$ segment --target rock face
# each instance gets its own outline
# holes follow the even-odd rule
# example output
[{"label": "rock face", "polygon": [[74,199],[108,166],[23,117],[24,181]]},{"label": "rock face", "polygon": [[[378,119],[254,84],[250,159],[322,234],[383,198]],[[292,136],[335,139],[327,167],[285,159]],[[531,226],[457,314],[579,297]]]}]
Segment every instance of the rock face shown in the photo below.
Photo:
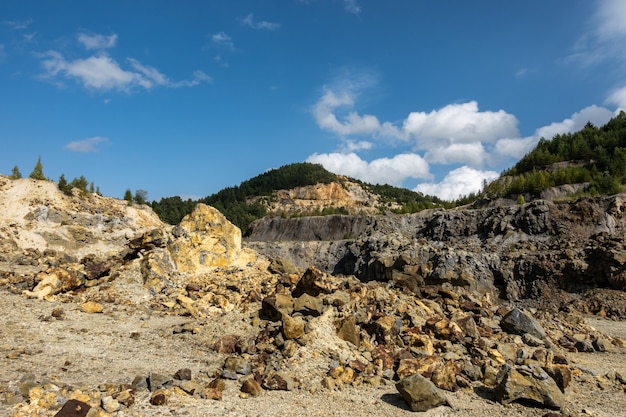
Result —
[{"label": "rock face", "polygon": [[362,280],[392,281],[410,291],[415,291],[425,284],[449,283],[496,295],[513,301],[528,298],[550,298],[557,289],[576,291],[591,287],[606,287],[624,289],[626,280],[626,245],[622,242],[626,229],[626,194],[612,196],[588,197],[569,202],[557,203],[541,200],[522,205],[502,206],[471,210],[429,210],[410,215],[393,215],[333,216],[295,219],[265,218],[252,224],[246,246],[270,257],[287,259],[302,268],[314,265],[329,273],[354,274]]},{"label": "rock face", "polygon": [[185,273],[194,273],[206,271],[212,268],[230,266],[243,266],[256,261],[255,253],[250,250],[241,248],[241,230],[231,223],[215,208],[199,203],[190,214],[184,217],[179,225],[174,231],[175,240],[169,246],[169,250],[178,271]]}]

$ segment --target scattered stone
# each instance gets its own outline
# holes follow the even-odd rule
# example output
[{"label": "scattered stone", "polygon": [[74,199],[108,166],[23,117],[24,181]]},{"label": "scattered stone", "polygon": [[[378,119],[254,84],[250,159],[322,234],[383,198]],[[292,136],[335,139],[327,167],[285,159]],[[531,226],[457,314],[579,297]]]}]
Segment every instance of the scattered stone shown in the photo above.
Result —
[{"label": "scattered stone", "polygon": [[157,389],[159,390],[154,391],[151,396],[149,402],[150,400],[150,404],[157,406],[165,405],[167,402],[167,391],[162,389]]},{"label": "scattered stone", "polygon": [[299,297],[294,300],[294,306],[293,311],[298,312],[304,315],[317,317],[321,315],[323,311],[323,302],[322,298],[314,297],[306,293]]},{"label": "scattered stone", "polygon": [[592,340],[592,345],[595,351],[600,352],[606,352],[610,350],[610,346],[609,342],[602,338],[596,338]]},{"label": "scattered stone", "polygon": [[103,308],[102,304],[93,301],[89,301],[84,303],[81,305],[81,311],[91,314],[94,313],[101,313],[103,312]]},{"label": "scattered stone", "polygon": [[565,365],[556,364],[551,366],[547,366],[543,368],[547,373],[556,383],[560,390],[564,393],[566,388],[568,387],[572,379],[572,374],[569,366]]},{"label": "scattered stone", "polygon": [[115,399],[111,396],[104,396],[101,400],[101,405],[104,410],[110,413],[114,413],[120,410],[121,406],[121,404]]},{"label": "scattered stone", "polygon": [[356,324],[354,316],[350,316],[343,319],[339,320],[338,325],[338,329],[337,336],[343,340],[351,343],[355,346],[360,346],[360,334],[359,329]]},{"label": "scattered stone", "polygon": [[591,341],[587,339],[583,339],[585,340],[580,340],[576,342],[574,346],[578,352],[582,352],[591,353],[595,351],[595,350]]},{"label": "scattered stone", "polygon": [[222,377],[227,379],[236,380],[238,379],[238,375],[246,375],[251,373],[252,369],[251,365],[248,361],[241,357],[235,356],[230,357],[226,358],[223,371],[222,372]]},{"label": "scattered stone", "polygon": [[53,417],[86,417],[91,407],[90,405],[84,402],[73,399],[69,399],[63,406]]},{"label": "scattered stone", "polygon": [[240,337],[236,335],[225,335],[213,344],[213,349],[218,353],[230,354],[235,353]]},{"label": "scattered stone", "polygon": [[298,339],[305,335],[305,324],[302,319],[298,317],[294,318],[287,314],[282,315],[282,329],[285,339]]},{"label": "scattered stone", "polygon": [[539,367],[535,367],[524,369],[524,374],[508,365],[504,364],[501,368],[498,375],[498,384],[494,390],[494,394],[497,401],[503,404],[507,404],[518,400],[529,401],[548,408],[560,409],[564,403],[564,398],[563,394],[553,379]]},{"label": "scattered stone", "polygon": [[292,297],[286,294],[278,293],[266,297],[262,300],[261,309],[261,316],[273,321],[280,321],[283,314],[292,314],[294,303]]},{"label": "scattered stone", "polygon": [[190,380],[192,379],[191,370],[188,368],[182,368],[177,371],[174,375],[174,379],[179,380]]},{"label": "scattered stone", "polygon": [[538,321],[529,314],[516,307],[504,316],[500,322],[501,328],[509,333],[521,335],[528,334],[542,340],[546,340],[546,335],[545,331]]},{"label": "scattered stone", "polygon": [[241,388],[241,392],[249,395],[250,396],[255,397],[259,396],[262,392],[262,388],[261,385],[253,378],[251,377],[244,380]]},{"label": "scattered stone", "polygon": [[399,381],[395,386],[412,411],[425,411],[441,405],[449,405],[448,400],[431,381],[418,374],[414,374]]},{"label": "scattered stone", "polygon": [[120,391],[116,398],[117,401],[127,407],[130,407],[135,403],[136,399],[136,390],[131,388]]},{"label": "scattered stone", "polygon": [[51,316],[56,319],[58,320],[62,320],[66,317],[65,312],[62,307],[57,307],[52,310]]},{"label": "scattered stone", "polygon": [[283,372],[271,372],[263,378],[262,387],[268,390],[278,390],[289,391],[293,390],[294,386],[294,382],[292,378],[288,376]]},{"label": "scattered stone", "polygon": [[167,376],[155,373],[150,373],[147,379],[147,384],[150,391],[153,392],[159,389],[164,388],[170,388],[172,385],[172,379]]}]

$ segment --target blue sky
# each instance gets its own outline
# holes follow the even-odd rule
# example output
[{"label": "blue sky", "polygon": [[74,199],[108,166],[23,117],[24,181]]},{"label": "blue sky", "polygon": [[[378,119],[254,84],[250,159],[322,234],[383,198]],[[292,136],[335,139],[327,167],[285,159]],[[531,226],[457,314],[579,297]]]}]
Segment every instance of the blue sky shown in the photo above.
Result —
[{"label": "blue sky", "polygon": [[45,174],[55,181],[62,173],[69,179],[83,175],[106,195],[121,198],[127,188],[147,190],[150,201],[174,195],[198,199],[285,164],[306,161],[321,163],[332,171],[376,183],[391,183],[449,199],[477,190],[485,179],[493,179],[531,149],[539,138],[580,129],[588,120],[600,126],[626,105],[626,0],[495,1],[365,0],[117,1],[61,1],[4,0],[0,5],[0,173],[8,175],[16,164],[26,177],[41,155]]}]

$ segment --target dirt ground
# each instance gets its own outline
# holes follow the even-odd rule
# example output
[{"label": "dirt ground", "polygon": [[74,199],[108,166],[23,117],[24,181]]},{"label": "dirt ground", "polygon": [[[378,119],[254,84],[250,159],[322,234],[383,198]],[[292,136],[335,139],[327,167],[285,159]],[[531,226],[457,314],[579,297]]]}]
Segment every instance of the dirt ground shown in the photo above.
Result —
[{"label": "dirt ground", "polygon": [[[169,315],[149,308],[139,301],[103,303],[103,313],[86,313],[81,310],[79,297],[48,301],[31,299],[6,288],[0,290],[0,312],[2,319],[0,330],[0,416],[23,415],[54,416],[64,399],[81,392],[88,395],[92,404],[98,404],[105,384],[129,383],[137,376],[144,377],[150,373],[172,375],[181,368],[191,368],[193,379],[201,383],[210,381],[223,364],[224,356],[214,352],[209,346],[216,337],[230,333],[244,333],[250,330],[251,314],[234,311],[222,317],[197,319]],[[284,391],[265,391],[257,398],[240,398],[239,381],[227,381],[222,401],[198,398],[176,391],[170,396],[167,405],[154,406],[149,403],[149,391],[138,391],[136,404],[111,414],[115,416],[399,416],[415,415],[407,407],[390,380],[376,387],[368,384],[336,390],[320,389]],[[575,379],[566,392],[567,404],[561,415],[606,417],[626,416],[626,395],[620,384],[614,383],[616,372],[626,377],[626,351],[615,348],[607,353],[567,353]],[[452,407],[442,406],[417,415],[426,416],[498,416],[518,417],[543,416],[552,411],[519,404],[504,405],[494,402],[488,391],[478,386],[447,394]],[[37,385],[51,384],[58,389],[58,404],[48,408],[30,409],[19,393],[20,386],[33,377]],[[626,323],[595,318],[588,318],[588,323],[605,334],[626,339]],[[61,320],[51,316],[55,309],[62,309],[64,316]]]}]

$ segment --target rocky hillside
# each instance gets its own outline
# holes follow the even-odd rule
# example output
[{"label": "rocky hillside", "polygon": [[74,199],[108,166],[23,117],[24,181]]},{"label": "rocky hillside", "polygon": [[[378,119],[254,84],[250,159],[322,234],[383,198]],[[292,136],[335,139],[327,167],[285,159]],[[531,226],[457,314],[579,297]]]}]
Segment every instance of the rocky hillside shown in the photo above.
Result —
[{"label": "rocky hillside", "polygon": [[614,324],[624,317],[624,194],[557,204],[545,201],[479,210],[431,210],[412,215],[366,215],[262,220],[255,224],[249,242],[243,245],[241,232],[216,209],[200,203],[176,226],[163,225],[147,207],[91,195],[65,196],[48,181],[0,179],[1,228],[0,305],[4,325],[0,327],[0,414],[13,416],[278,415],[406,415],[408,410],[438,415],[590,416],[619,415],[626,407],[626,343],[622,326],[609,334],[588,325],[582,313],[614,318],[600,322]]},{"label": "rocky hillside", "polygon": [[[483,292],[490,292],[499,297],[511,300],[530,299],[549,299],[557,289],[576,292],[591,288],[604,287],[622,290],[626,288],[626,247],[623,240],[626,229],[626,195],[587,197],[575,201],[558,203],[542,200],[522,205],[514,205],[472,210],[429,210],[409,215],[337,216],[295,219],[265,218],[252,224],[247,246],[270,257],[287,259],[299,266],[316,265],[327,272],[354,275],[363,281],[393,281],[399,286],[418,292],[424,284],[449,284]],[[623,305],[611,307],[623,317],[626,313]]]}]

